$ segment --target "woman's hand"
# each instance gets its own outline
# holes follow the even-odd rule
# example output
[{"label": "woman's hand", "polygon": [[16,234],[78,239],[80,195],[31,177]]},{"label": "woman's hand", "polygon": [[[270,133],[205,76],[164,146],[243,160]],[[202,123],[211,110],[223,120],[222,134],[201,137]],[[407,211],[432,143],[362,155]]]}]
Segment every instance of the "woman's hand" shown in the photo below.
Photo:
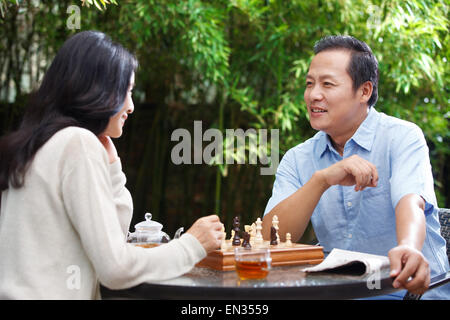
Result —
[{"label": "woman's hand", "polygon": [[191,227],[187,232],[195,236],[202,245],[207,253],[219,248],[221,244],[223,238],[223,234],[222,229],[223,225],[220,221],[218,215],[211,215],[205,217],[199,218]]},{"label": "woman's hand", "polygon": [[103,135],[98,137],[100,141],[105,148],[107,152],[109,160],[110,165],[111,164],[117,160],[119,159],[117,151],[110,137],[105,135]]}]

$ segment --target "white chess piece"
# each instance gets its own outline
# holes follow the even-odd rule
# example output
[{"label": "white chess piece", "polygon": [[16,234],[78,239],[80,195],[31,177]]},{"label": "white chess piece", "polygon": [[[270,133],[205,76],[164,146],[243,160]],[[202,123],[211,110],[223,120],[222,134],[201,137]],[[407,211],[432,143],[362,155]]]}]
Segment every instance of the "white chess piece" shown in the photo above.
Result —
[{"label": "white chess piece", "polygon": [[250,243],[252,247],[254,244],[254,242],[256,238],[256,225],[254,222],[251,226],[250,233]]},{"label": "white chess piece", "polygon": [[223,233],[223,238],[221,244],[221,250],[226,250],[228,246],[226,240],[226,234],[225,230],[224,225],[222,225],[222,229],[221,229]]},{"label": "white chess piece", "polygon": [[263,239],[262,232],[262,222],[260,218],[258,218],[256,222],[256,230],[255,245],[258,246],[262,246],[264,241]]},{"label": "white chess piece", "polygon": [[280,244],[280,239],[278,231],[279,231],[279,225],[278,227],[279,221],[277,215],[274,215],[273,218],[272,222],[272,226],[274,227],[276,231],[277,243]]},{"label": "white chess piece", "polygon": [[291,236],[291,234],[290,233],[286,233],[286,239],[285,246],[288,247],[292,247]]}]

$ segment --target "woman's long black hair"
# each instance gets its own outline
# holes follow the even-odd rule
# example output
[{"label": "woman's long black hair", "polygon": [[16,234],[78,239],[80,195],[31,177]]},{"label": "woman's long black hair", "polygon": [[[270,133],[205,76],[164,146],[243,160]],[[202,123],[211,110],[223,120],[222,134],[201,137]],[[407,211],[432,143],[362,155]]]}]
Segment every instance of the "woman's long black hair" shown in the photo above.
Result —
[{"label": "woman's long black hair", "polygon": [[107,127],[110,117],[117,113],[123,105],[130,82],[131,75],[137,68],[137,59],[119,44],[112,42],[110,38],[103,33],[94,31],[84,31],[74,35],[65,42],[58,52],[44,77],[40,88],[30,96],[30,100],[21,124],[18,130],[4,136],[0,140],[0,193],[10,186],[18,188],[23,186],[26,171],[36,152],[58,131],[69,126],[76,126],[88,129],[96,135],[100,135]]}]

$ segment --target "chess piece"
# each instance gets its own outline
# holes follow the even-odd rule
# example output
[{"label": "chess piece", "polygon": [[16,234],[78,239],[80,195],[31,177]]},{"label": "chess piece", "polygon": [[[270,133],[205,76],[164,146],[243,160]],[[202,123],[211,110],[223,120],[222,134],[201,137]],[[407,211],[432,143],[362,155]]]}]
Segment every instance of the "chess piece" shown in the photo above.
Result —
[{"label": "chess piece", "polygon": [[228,246],[226,240],[226,234],[225,230],[224,225],[222,225],[222,229],[221,229],[223,233],[223,238],[221,244],[221,250],[226,250]]},{"label": "chess piece", "polygon": [[240,224],[239,217],[235,217],[233,220],[233,224],[234,236],[232,241],[232,245],[234,246],[238,246],[242,244],[241,243],[239,234],[240,228],[239,230]]},{"label": "chess piece", "polygon": [[277,236],[277,232],[274,226],[271,226],[271,236],[270,245],[278,245]]},{"label": "chess piece", "polygon": [[253,245],[256,238],[256,225],[254,222],[251,226],[250,233],[250,244]]},{"label": "chess piece", "polygon": [[278,232],[279,228],[278,223],[279,225],[279,221],[277,215],[274,215],[273,218],[272,222],[272,226],[275,228],[276,232],[277,243],[280,243],[280,238]]},{"label": "chess piece", "polygon": [[247,232],[243,232],[243,238],[242,247],[247,248],[251,248],[250,239],[250,234]]},{"label": "chess piece", "polygon": [[260,218],[258,218],[256,222],[256,232],[255,241],[255,245],[259,246],[263,245],[264,242],[261,231],[262,231],[262,222]]},{"label": "chess piece", "polygon": [[286,233],[286,239],[285,246],[288,247],[292,247],[291,236],[291,234],[290,233]]}]

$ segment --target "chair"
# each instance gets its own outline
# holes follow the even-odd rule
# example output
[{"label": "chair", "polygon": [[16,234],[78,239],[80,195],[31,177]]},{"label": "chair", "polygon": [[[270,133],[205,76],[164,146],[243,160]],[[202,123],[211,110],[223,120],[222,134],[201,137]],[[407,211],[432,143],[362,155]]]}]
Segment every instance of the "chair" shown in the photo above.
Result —
[{"label": "chair", "polygon": [[[450,209],[443,208],[439,210],[439,219],[441,226],[441,234],[446,241],[447,254],[450,264]],[[430,284],[428,290],[430,290],[450,282],[450,271],[446,272],[430,279]],[[419,300],[422,296],[408,292],[407,293],[402,300]]]},{"label": "chair", "polygon": [[441,226],[441,233],[444,238],[446,241],[447,250],[447,254],[449,261],[449,265],[450,263],[450,209],[440,209],[439,214],[439,218]]}]

